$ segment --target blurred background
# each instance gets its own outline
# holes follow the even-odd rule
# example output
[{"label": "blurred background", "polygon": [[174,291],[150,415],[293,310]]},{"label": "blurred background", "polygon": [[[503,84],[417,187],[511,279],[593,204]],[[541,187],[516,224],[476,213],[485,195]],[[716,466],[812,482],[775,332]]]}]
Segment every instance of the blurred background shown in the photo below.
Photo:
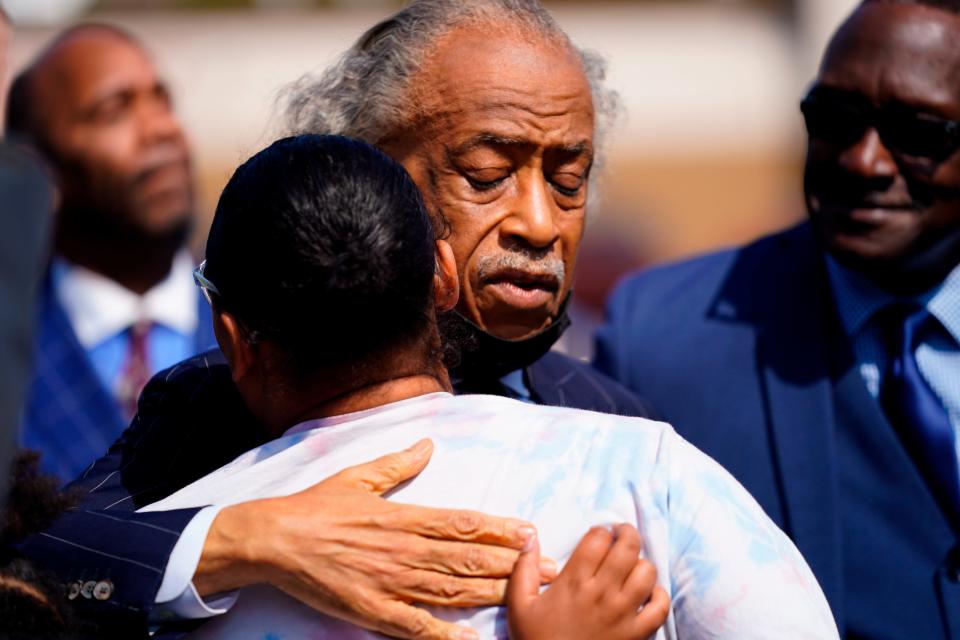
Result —
[{"label": "blurred background", "polygon": [[[800,181],[805,141],[797,103],[812,78],[827,38],[856,0],[570,0],[545,3],[578,45],[598,51],[609,59],[609,81],[622,98],[623,117],[607,141],[607,163],[580,260],[573,313],[576,330],[565,337],[564,347],[573,355],[589,356],[591,333],[610,287],[625,271],[743,242],[798,221],[804,216]],[[177,106],[194,146],[201,212],[210,216],[220,190],[237,164],[271,140],[279,120],[275,102],[279,89],[305,72],[325,67],[365,29],[403,3],[380,0],[4,0],[17,26],[12,45],[12,72],[18,70],[53,33],[74,20],[91,19],[120,24],[143,39],[170,80]],[[206,225],[200,226],[195,246],[201,249]]]}]

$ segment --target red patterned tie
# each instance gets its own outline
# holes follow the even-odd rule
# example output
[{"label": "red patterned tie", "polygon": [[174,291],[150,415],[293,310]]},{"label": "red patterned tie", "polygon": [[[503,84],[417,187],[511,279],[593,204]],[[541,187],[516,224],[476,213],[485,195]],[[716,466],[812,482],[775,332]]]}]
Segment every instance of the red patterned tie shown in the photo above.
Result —
[{"label": "red patterned tie", "polygon": [[151,371],[147,343],[152,323],[148,321],[142,321],[130,327],[129,332],[130,339],[128,353],[119,380],[117,390],[117,401],[124,416],[128,421],[136,414],[138,397],[151,377]]}]

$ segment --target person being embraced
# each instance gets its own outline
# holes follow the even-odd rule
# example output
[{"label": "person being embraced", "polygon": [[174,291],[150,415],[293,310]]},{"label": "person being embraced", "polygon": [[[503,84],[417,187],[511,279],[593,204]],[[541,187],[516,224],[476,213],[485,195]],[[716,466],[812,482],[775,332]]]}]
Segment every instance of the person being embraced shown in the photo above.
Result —
[{"label": "person being embraced", "polygon": [[[217,338],[246,407],[268,428],[274,439],[143,510],[179,509],[202,504],[226,505],[295,494],[361,461],[409,446],[434,450],[431,463],[416,478],[390,493],[390,500],[442,508],[467,508],[525,518],[540,532],[520,556],[508,587],[507,608],[430,609],[434,616],[464,625],[463,637],[566,638],[758,638],[837,638],[836,628],[822,592],[799,553],[733,478],[663,423],[565,408],[539,406],[493,395],[453,396],[437,322],[438,315],[455,307],[459,289],[454,257],[443,237],[443,220],[430,220],[416,187],[401,165],[368,144],[340,136],[303,135],[279,140],[240,166],[221,195],[207,244],[206,259],[194,275],[213,306]],[[195,638],[361,638],[372,633],[299,603],[266,573],[257,585],[242,588],[232,610],[198,628]],[[538,557],[541,548],[566,567],[541,595]],[[646,607],[652,575],[660,583]],[[416,583],[416,571],[400,577]]]}]

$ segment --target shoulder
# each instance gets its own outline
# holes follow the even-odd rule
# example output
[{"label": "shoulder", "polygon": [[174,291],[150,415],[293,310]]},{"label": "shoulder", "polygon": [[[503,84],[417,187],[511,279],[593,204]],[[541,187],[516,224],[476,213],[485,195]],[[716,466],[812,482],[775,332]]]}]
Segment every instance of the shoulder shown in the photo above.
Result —
[{"label": "shoulder", "polygon": [[[138,411],[131,428],[148,429],[158,436],[169,437],[175,433],[195,438],[200,434],[210,434],[219,430],[218,425],[223,421],[244,418],[243,424],[250,422],[240,394],[233,382],[231,372],[224,356],[217,348],[194,356],[156,374],[148,383],[141,395],[138,406]],[[242,430],[238,430],[237,436],[241,436]]]},{"label": "shoulder", "polygon": [[217,349],[211,349],[180,362],[165,370],[159,372],[150,380],[144,391],[141,403],[170,400],[170,393],[186,393],[192,395],[200,388],[220,388],[225,391],[233,386],[229,367],[223,354]]},{"label": "shoulder", "polygon": [[673,427],[665,422],[642,417],[605,412],[570,406],[534,404],[509,398],[493,396],[467,395],[450,398],[448,407],[457,415],[468,416],[465,421],[483,423],[483,433],[494,433],[505,442],[536,441],[537,447],[552,448],[571,447],[586,454],[590,449],[603,456],[626,456],[634,460],[644,457],[657,458],[661,446],[669,446],[669,436],[674,433]]},{"label": "shoulder", "polygon": [[709,411],[742,403],[741,394],[730,389],[742,388],[743,381],[755,375],[756,331],[781,325],[786,318],[811,313],[809,303],[818,296],[810,293],[822,287],[818,274],[822,267],[821,255],[809,225],[804,224],[777,234],[769,235],[739,249],[721,251],[636,274],[621,283],[608,302],[606,319],[596,333],[595,366],[632,389],[638,389],[672,419],[707,406],[707,396],[719,403]]},{"label": "shoulder", "polygon": [[818,270],[822,270],[822,258],[809,226],[804,224],[783,232],[765,237],[741,248],[717,252],[673,264],[666,265],[630,276],[618,285],[608,302],[605,322],[598,331],[596,364],[601,370],[614,373],[616,379],[623,380],[623,369],[653,359],[661,366],[662,360],[677,357],[697,362],[699,347],[715,348],[734,332],[779,321],[792,299],[806,297],[811,288],[819,287]]},{"label": "shoulder", "polygon": [[560,353],[551,351],[527,369],[528,381],[535,396],[542,404],[553,405],[620,415],[653,418],[659,417],[656,410],[649,402],[639,397],[619,383],[585,363]]},{"label": "shoulder", "polygon": [[696,309],[705,310],[719,298],[722,292],[744,287],[757,288],[775,287],[782,279],[816,258],[815,241],[809,225],[805,223],[782,232],[767,236],[742,247],[724,250],[653,268],[627,277],[616,287],[607,310],[614,318],[624,314],[640,317],[669,317],[675,312],[688,312]]},{"label": "shoulder", "polygon": [[266,441],[266,432],[249,413],[232,380],[229,368],[219,351],[207,351],[155,375],[141,394],[137,413],[130,426],[105,456],[96,462],[81,479],[85,486],[95,484],[119,469],[121,482],[127,494],[137,496],[136,507],[157,499],[228,462],[244,451]]}]

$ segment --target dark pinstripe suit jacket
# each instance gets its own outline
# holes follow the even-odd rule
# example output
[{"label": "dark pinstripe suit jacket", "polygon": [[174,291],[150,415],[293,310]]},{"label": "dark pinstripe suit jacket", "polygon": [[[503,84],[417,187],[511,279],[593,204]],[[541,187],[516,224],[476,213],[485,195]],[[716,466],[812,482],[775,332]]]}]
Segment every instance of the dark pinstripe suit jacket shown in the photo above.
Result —
[{"label": "dark pinstripe suit jacket", "polygon": [[[129,429],[93,467],[73,485],[84,493],[82,504],[47,531],[27,541],[22,549],[32,558],[57,572],[64,581],[110,579],[116,587],[110,601],[79,601],[89,615],[128,634],[143,632],[171,550],[196,509],[136,514],[135,509],[163,498],[269,439],[265,431],[246,410],[220,351],[209,351],[155,376],[140,398],[139,413]],[[549,353],[525,370],[533,397],[539,403],[636,416],[651,416],[651,410],[628,390],[584,364],[557,353]]]}]

